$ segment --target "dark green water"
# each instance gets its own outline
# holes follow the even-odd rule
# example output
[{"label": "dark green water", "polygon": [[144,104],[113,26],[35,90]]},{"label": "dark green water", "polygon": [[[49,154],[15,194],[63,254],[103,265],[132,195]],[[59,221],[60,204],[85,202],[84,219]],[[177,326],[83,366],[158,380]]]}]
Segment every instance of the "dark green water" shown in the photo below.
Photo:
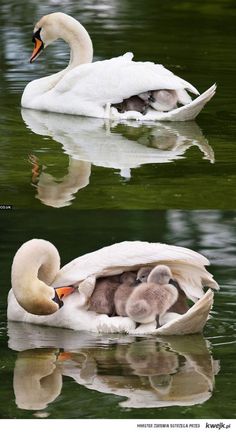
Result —
[{"label": "dark green water", "polygon": [[[0,211],[0,255],[1,277],[0,318],[0,418],[119,418],[188,419],[235,418],[235,378],[236,212],[228,209],[236,209],[235,140],[235,29],[236,9],[233,0],[196,1],[158,0],[135,1],[127,0],[34,1],[0,0],[0,108],[1,112],[0,133],[0,203],[13,205],[13,211]],[[6,311],[12,259],[22,242],[35,237],[48,239],[58,247],[63,264],[82,254],[122,240],[142,240],[162,242],[189,247],[207,256],[211,263],[210,270],[221,287],[216,295],[212,317],[205,327],[204,335],[184,338],[138,338],[109,335],[96,335],[17,324],[7,324]],[[94,119],[21,111],[20,100],[25,85],[31,80],[56,72],[64,67],[69,58],[67,47],[60,41],[49,47],[32,66],[28,62],[32,49],[31,37],[34,24],[44,14],[60,10],[79,19],[90,33],[94,46],[95,60],[113,57],[132,50],[137,60],[149,60],[161,63],[196,86],[202,92],[216,82],[218,86],[217,93],[194,122],[149,125],[117,124]]]},{"label": "dark green water", "polygon": [[[235,30],[236,12],[234,2],[227,0],[197,2],[148,0],[144,2],[127,0],[107,2],[75,1],[55,2],[1,1],[0,30],[1,71],[1,93],[0,108],[2,115],[0,128],[1,164],[0,182],[2,190],[2,201],[13,204],[17,207],[41,209],[45,206],[71,206],[78,209],[156,209],[235,208],[235,135],[235,91],[234,80],[236,35]],[[132,50],[137,60],[149,60],[161,63],[196,86],[201,93],[216,82],[218,86],[217,94],[204,109],[195,122],[186,125],[169,123],[151,128],[132,125],[115,126],[91,119],[70,118],[62,122],[61,116],[47,117],[46,126],[42,132],[43,115],[38,114],[34,122],[30,116],[23,115],[24,123],[20,109],[20,98],[26,84],[32,80],[52,73],[63,68],[68,60],[68,50],[65,44],[59,41],[46,49],[39,59],[33,64],[29,64],[32,47],[31,36],[34,25],[41,15],[60,10],[80,19],[89,32],[93,41],[95,60],[113,57]],[[39,165],[39,174],[32,179],[32,165],[29,161],[29,155],[34,155]],[[76,166],[69,167],[69,158],[76,161]],[[74,135],[72,124],[77,124]]]}]

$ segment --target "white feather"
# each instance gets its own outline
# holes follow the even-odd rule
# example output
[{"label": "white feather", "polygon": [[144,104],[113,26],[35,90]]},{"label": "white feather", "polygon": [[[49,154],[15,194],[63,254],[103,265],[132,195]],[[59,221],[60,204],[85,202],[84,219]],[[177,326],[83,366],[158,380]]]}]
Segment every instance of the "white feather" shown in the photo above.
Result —
[{"label": "white feather", "polygon": [[[133,333],[135,329],[135,324],[130,318],[122,317],[111,317],[91,311],[87,311],[84,305],[93,291],[95,281],[98,276],[120,274],[125,270],[136,269],[143,265],[163,263],[169,265],[173,274],[189,298],[194,300],[201,298],[199,302],[204,298],[203,285],[218,289],[217,284],[205,268],[210,263],[205,257],[198,253],[186,248],[157,243],[152,243],[137,241],[127,241],[112,245],[82,256],[65,265],[57,274],[50,286],[57,287],[68,285],[79,286],[79,290],[69,296],[65,297],[63,307],[51,315],[40,315],[32,314],[24,310],[18,303],[15,296],[30,296],[30,287],[25,288],[18,284],[16,278],[20,281],[20,268],[24,275],[24,281],[28,282],[27,276],[37,275],[37,269],[32,270],[29,264],[31,255],[34,263],[40,263],[40,268],[47,255],[47,250],[58,252],[48,241],[34,239],[24,244],[18,251],[14,259],[13,264],[17,262],[17,269],[12,271],[15,283],[15,295],[11,289],[8,298],[8,319],[44,325],[96,332],[118,332]],[[199,320],[196,319],[195,327],[197,331],[204,326],[206,319],[199,316]],[[178,333],[185,333],[181,323],[186,323],[185,317],[187,313],[178,320]],[[21,263],[21,253],[23,253],[22,259],[27,261],[27,269],[25,263]],[[35,286],[38,280],[33,280],[35,290],[32,294],[36,297]],[[198,307],[194,311],[194,317],[197,316]],[[49,266],[47,261],[45,265],[49,273]],[[41,301],[41,293],[38,293],[38,297]],[[175,333],[172,326],[170,333]],[[191,332],[195,329],[190,325]],[[211,305],[208,303],[208,311]],[[213,296],[211,300],[212,306]]]},{"label": "white feather", "polygon": [[[123,118],[122,114],[110,109],[110,105],[120,103],[125,99],[150,91],[161,90],[175,90],[179,96],[179,102],[189,105],[191,99],[186,92],[189,91],[197,95],[199,94],[198,90],[191,84],[171,72],[161,65],[150,62],[133,62],[133,53],[127,53],[119,57],[92,63],[92,42],[85,28],[73,18],[61,13],[53,13],[42,18],[34,29],[40,33],[45,46],[59,38],[65,39],[71,47],[71,59],[67,68],[56,74],[33,81],[27,85],[22,96],[22,106],[26,108],[76,115],[104,118]],[[162,120],[159,115],[164,113],[148,108],[146,115],[136,112],[128,111],[130,118],[135,118],[139,113],[138,120]],[[185,112],[186,120],[195,118],[197,110],[193,111],[189,106]],[[177,120],[174,116],[166,120]],[[187,113],[189,107],[191,114]],[[153,111],[158,115],[154,116]],[[185,120],[183,115],[181,120]]]}]

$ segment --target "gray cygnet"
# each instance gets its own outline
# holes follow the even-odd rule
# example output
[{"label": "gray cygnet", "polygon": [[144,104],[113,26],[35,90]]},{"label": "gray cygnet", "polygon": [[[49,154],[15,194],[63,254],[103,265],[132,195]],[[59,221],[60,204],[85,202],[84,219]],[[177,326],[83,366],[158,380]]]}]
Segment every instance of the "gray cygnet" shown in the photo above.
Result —
[{"label": "gray cygnet", "polygon": [[178,295],[178,291],[175,286],[168,283],[172,278],[172,274],[170,268],[164,265],[158,265],[149,273],[146,283],[142,283],[138,286],[133,291],[127,301],[126,308],[126,313],[130,318],[139,323],[149,323],[155,320],[157,316],[161,316],[177,301]]},{"label": "gray cygnet", "polygon": [[127,316],[126,309],[126,304],[129,297],[132,292],[135,288],[136,280],[136,273],[132,272],[125,272],[120,276],[121,283],[117,289],[114,296],[114,301],[116,313],[121,316]]},{"label": "gray cygnet", "polygon": [[115,315],[114,295],[117,288],[120,284],[120,279],[118,275],[113,276],[103,277],[97,279],[96,285],[90,299],[89,304],[89,310],[104,314],[111,316]]},{"label": "gray cygnet", "polygon": [[[168,311],[173,312],[180,314],[184,314],[185,313],[189,310],[189,306],[187,302],[187,298],[184,291],[181,288],[177,281],[176,281],[171,278],[172,279],[168,282],[171,284],[175,286],[178,291],[178,298],[177,300],[171,307]],[[144,266],[139,269],[139,270],[137,274],[137,280],[138,280],[143,283],[143,282],[147,282],[148,275],[149,275],[153,268],[154,267],[148,266]]]}]

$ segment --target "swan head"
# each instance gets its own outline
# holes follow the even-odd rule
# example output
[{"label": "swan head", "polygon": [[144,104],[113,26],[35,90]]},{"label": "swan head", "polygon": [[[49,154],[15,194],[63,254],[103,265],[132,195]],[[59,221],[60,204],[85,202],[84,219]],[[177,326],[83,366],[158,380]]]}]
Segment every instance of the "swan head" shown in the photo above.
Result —
[{"label": "swan head", "polygon": [[38,21],[34,28],[32,41],[34,42],[34,49],[30,59],[30,64],[38,57],[42,50],[55,41],[60,38],[63,39],[72,46],[74,42],[78,49],[79,44],[80,46],[88,51],[88,56],[90,61],[91,61],[90,57],[92,56],[92,43],[90,37],[85,29],[77,20],[70,16],[61,12],[56,12],[44,16]]},{"label": "swan head", "polygon": [[74,291],[74,288],[68,287],[54,289],[51,285],[57,274],[60,268],[60,259],[59,254],[54,245],[47,241],[39,239],[32,239],[21,246],[15,255],[12,265],[12,271],[11,275],[13,292],[19,304],[29,313],[37,315],[49,315],[55,313],[63,304],[62,297]]},{"label": "swan head", "polygon": [[60,37],[60,22],[66,14],[60,13],[53,13],[42,17],[37,23],[34,28],[32,42],[34,42],[34,49],[30,60],[31,64],[39,55],[43,49],[56,40]]},{"label": "swan head", "polygon": [[147,282],[159,284],[168,284],[172,278],[172,274],[170,269],[168,266],[164,265],[158,265],[152,270],[148,276],[147,281]]}]

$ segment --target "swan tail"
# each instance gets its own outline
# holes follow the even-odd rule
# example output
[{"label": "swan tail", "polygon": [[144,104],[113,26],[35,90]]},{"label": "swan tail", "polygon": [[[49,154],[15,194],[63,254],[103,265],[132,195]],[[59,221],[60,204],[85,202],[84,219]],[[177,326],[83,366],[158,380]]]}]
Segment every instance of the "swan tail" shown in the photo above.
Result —
[{"label": "swan tail", "polygon": [[177,91],[176,89],[177,98],[179,103],[183,105],[184,105],[188,104],[192,102],[192,98],[191,97],[185,89],[178,89]]},{"label": "swan tail", "polygon": [[[200,333],[202,332],[207,320],[208,320],[210,311],[212,309],[214,297],[213,293],[210,288],[201,299],[188,310],[185,314],[177,316],[177,314],[175,320],[171,320],[166,323],[160,328],[156,329],[155,334],[168,335],[182,335]],[[164,320],[165,316],[161,319]]]},{"label": "swan tail", "polygon": [[212,86],[202,94],[195,99],[195,100],[179,108],[178,108],[166,113],[160,113],[159,120],[168,121],[184,121],[191,120],[195,119],[205,105],[214,95],[216,91],[216,84]]},{"label": "swan tail", "polygon": [[110,114],[111,119],[127,120],[148,121],[187,121],[194,120],[203,108],[208,101],[213,97],[216,91],[216,83],[212,86],[202,94],[192,101],[178,108],[173,109],[170,111],[165,112],[161,111],[156,111],[156,109],[150,107],[145,114],[140,113],[142,112],[132,111],[118,112],[115,107],[111,107]]}]

